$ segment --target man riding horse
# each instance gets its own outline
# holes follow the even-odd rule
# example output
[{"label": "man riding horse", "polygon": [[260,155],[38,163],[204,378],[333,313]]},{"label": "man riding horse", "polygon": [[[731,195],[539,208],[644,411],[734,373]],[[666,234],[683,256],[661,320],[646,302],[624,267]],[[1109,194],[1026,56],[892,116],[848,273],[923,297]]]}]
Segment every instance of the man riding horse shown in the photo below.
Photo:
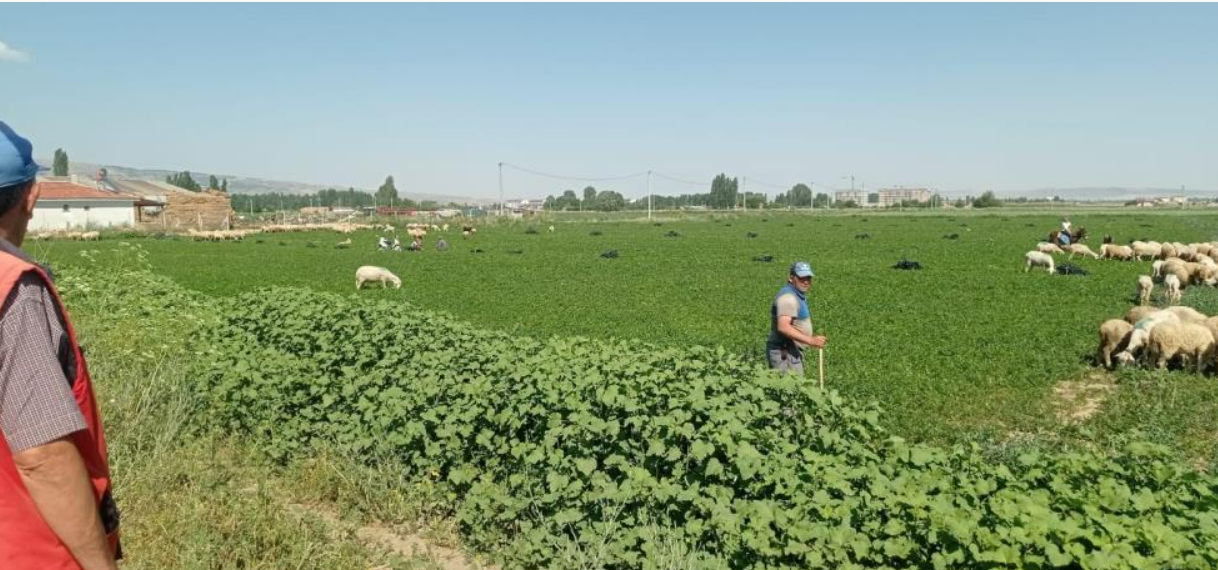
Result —
[{"label": "man riding horse", "polygon": [[1081,227],[1075,232],[1071,232],[1071,223],[1068,217],[1063,217],[1061,225],[1061,229],[1049,233],[1048,241],[1062,247],[1068,246],[1072,243],[1081,242],[1086,236],[1086,232],[1085,228]]}]

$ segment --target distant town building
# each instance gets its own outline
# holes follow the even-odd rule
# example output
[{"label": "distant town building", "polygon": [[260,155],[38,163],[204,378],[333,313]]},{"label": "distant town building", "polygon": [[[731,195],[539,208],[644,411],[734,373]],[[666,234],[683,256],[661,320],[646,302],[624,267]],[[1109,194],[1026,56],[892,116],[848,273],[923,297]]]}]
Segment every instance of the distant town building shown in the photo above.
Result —
[{"label": "distant town building", "polygon": [[839,204],[847,202],[853,202],[860,206],[867,206],[867,192],[863,190],[852,190],[848,191],[835,191],[835,202]]},{"label": "distant town building", "polygon": [[904,202],[910,202],[927,203],[931,200],[932,192],[926,188],[908,188],[898,187],[896,188],[884,188],[879,190],[879,206],[883,207],[894,206]]},{"label": "distant town building", "polygon": [[508,200],[504,203],[505,209],[509,210],[515,213],[530,213],[539,212],[544,209],[544,200],[538,199],[515,199],[513,200]]}]

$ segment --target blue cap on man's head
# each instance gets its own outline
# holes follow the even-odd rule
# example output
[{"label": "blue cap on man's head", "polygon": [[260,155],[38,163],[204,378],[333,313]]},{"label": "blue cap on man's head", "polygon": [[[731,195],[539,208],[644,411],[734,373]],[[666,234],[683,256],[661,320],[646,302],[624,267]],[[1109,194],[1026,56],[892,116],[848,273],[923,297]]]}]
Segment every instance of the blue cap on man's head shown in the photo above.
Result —
[{"label": "blue cap on man's head", "polygon": [[4,122],[0,120],[0,188],[20,184],[35,179],[39,167],[32,158],[32,144],[26,139],[17,134]]},{"label": "blue cap on man's head", "polygon": [[814,277],[814,274],[809,263],[801,261],[795,263],[791,266],[790,273],[799,277]]}]

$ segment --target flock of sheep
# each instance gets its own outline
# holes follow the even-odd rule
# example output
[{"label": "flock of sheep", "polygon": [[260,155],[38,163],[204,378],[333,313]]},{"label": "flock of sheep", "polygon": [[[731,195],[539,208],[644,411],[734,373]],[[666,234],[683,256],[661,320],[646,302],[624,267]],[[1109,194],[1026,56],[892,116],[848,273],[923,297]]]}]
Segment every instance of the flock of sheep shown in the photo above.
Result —
[{"label": "flock of sheep", "polygon": [[96,241],[100,240],[100,232],[96,231],[68,231],[64,232],[41,232],[30,235],[30,239],[35,240],[47,240],[61,238],[82,241]]},{"label": "flock of sheep", "polygon": [[[1190,307],[1179,306],[1183,289],[1190,285],[1218,285],[1218,242],[1185,244],[1135,241],[1128,246],[1107,247],[1108,257],[1127,260],[1153,260],[1152,274],[1138,276],[1136,293],[1138,304],[1122,318],[1105,321],[1099,328],[1100,343],[1097,358],[1106,367],[1142,362],[1160,369],[1177,360],[1183,366],[1190,366],[1201,372],[1208,368],[1218,369],[1218,316],[1209,317]],[[1156,280],[1164,286],[1164,300],[1169,307],[1162,309],[1149,306]]]}]

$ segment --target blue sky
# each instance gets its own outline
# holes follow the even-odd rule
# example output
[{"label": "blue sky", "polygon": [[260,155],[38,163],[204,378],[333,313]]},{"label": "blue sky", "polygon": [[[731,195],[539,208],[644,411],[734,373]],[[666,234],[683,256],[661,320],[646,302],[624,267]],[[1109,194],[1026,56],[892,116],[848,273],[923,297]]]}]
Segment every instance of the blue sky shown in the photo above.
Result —
[{"label": "blue sky", "polygon": [[[490,197],[497,195],[496,163],[502,161],[554,173],[609,176],[650,170],[706,182],[720,171],[754,180],[749,189],[775,192],[769,185],[815,182],[818,188],[849,186],[848,174],[867,186],[926,185],[952,193],[988,189],[1006,193],[1046,187],[1108,186],[1218,188],[1218,5],[606,5],[4,5],[0,9],[0,117],[33,140],[42,157],[63,146],[75,160],[149,168],[181,169],[370,188],[392,173],[403,191]],[[538,196],[581,185],[505,170],[507,195]],[[633,197],[645,194],[644,178],[598,185]],[[673,194],[701,189],[656,179],[655,192]]]}]

